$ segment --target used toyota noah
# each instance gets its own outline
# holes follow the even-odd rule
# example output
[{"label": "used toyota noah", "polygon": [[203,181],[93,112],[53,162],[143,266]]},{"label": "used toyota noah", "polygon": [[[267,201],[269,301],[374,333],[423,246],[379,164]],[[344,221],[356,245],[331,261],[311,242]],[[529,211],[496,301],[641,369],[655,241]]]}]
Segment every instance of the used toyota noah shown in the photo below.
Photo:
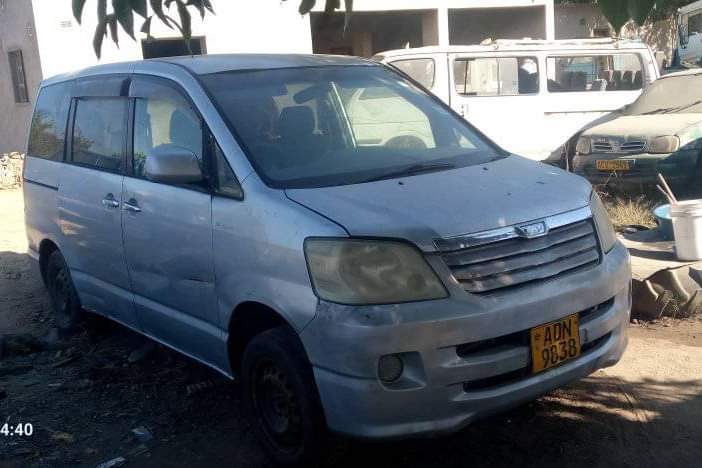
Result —
[{"label": "used toyota noah", "polygon": [[376,439],[456,431],[477,418],[519,404],[618,361],[626,345],[625,330],[631,306],[628,252],[617,240],[602,204],[585,179],[505,152],[413,81],[381,64],[349,57],[281,55],[231,55],[165,59],[105,65],[47,80],[41,86],[32,123],[24,177],[27,231],[30,253],[38,261],[60,328],[74,328],[85,311],[100,313],[240,381],[244,402],[261,443],[277,463],[300,463],[318,457],[326,432]]}]

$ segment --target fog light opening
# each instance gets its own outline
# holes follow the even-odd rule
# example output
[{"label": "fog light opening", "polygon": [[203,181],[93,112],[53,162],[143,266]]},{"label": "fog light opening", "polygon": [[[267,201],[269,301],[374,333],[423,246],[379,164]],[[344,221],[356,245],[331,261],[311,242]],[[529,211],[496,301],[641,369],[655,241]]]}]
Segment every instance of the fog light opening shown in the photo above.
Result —
[{"label": "fog light opening", "polygon": [[401,358],[397,355],[385,355],[380,358],[378,364],[378,375],[381,381],[385,383],[392,383],[399,379],[403,372],[404,368],[404,364]]}]

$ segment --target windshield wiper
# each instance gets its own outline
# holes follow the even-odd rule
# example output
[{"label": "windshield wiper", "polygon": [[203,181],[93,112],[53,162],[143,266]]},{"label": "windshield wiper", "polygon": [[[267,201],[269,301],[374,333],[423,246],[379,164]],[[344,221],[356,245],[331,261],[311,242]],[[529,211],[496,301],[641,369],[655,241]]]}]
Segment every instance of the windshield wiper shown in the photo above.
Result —
[{"label": "windshield wiper", "polygon": [[451,163],[422,163],[420,164],[415,164],[399,170],[387,173],[364,180],[361,182],[363,183],[395,178],[406,176],[415,175],[423,173],[438,171],[455,168],[455,164]]}]

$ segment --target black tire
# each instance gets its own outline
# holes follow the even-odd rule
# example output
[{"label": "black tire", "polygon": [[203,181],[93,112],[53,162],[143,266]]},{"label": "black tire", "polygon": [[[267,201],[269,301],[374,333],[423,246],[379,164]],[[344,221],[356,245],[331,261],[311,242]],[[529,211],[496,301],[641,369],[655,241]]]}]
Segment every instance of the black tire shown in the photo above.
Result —
[{"label": "black tire", "polygon": [[65,331],[70,331],[76,328],[82,318],[82,311],[79,299],[71,278],[70,271],[60,251],[56,250],[50,256],[47,263],[46,272],[46,283],[54,313],[54,321],[58,329]]},{"label": "black tire", "polygon": [[242,365],[242,380],[244,405],[257,437],[269,457],[277,464],[289,466],[313,466],[319,464],[329,447],[329,436],[311,366],[297,335],[290,327],[283,326],[265,331],[253,338],[245,349]]}]

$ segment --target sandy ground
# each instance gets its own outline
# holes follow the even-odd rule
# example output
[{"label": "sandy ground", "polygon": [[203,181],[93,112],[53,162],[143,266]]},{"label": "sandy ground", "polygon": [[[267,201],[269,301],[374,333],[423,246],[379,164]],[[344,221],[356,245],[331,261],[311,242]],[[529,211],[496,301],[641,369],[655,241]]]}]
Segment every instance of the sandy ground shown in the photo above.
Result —
[{"label": "sandy ground", "polygon": [[[127,358],[134,350],[149,349],[144,338],[106,321],[93,321],[87,329],[64,343],[63,349],[39,350],[23,356],[6,356],[0,360],[0,422],[34,424],[34,435],[22,437],[0,436],[0,466],[92,466],[119,456],[126,457],[129,466],[198,467],[229,466],[268,466],[239,410],[239,388],[209,370],[159,346],[134,363]],[[630,346],[619,364],[522,407],[478,423],[457,434],[429,440],[376,443],[350,442],[342,445],[331,464],[348,468],[364,465],[394,467],[501,466],[702,466],[702,320],[670,321],[630,328]],[[19,191],[0,191],[0,335],[14,333],[45,334],[50,328],[50,313],[47,298],[33,262],[26,254],[21,195]],[[151,438],[142,442],[130,432],[141,425],[148,428]]]}]

